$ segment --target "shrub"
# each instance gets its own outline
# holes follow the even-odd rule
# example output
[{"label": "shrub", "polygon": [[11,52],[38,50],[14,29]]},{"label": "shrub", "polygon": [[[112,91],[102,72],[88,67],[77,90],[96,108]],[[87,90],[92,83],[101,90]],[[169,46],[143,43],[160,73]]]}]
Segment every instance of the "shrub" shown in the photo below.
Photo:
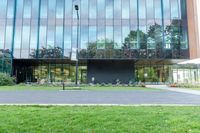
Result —
[{"label": "shrub", "polygon": [[11,77],[10,76],[10,75],[4,73],[0,73],[0,86],[7,86],[14,85],[15,84],[14,80],[15,82],[15,78]]}]

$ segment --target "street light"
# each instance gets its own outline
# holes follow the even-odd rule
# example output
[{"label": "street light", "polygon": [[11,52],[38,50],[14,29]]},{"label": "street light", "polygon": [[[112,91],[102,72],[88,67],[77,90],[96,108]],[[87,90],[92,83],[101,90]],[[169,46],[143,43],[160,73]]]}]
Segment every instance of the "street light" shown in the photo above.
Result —
[{"label": "street light", "polygon": [[78,36],[79,38],[79,11],[78,13],[79,9],[79,6],[77,5],[75,5],[75,9],[77,12],[77,40],[76,53],[76,79],[75,83],[77,87],[78,83],[78,51],[79,45],[78,47],[79,40]]}]

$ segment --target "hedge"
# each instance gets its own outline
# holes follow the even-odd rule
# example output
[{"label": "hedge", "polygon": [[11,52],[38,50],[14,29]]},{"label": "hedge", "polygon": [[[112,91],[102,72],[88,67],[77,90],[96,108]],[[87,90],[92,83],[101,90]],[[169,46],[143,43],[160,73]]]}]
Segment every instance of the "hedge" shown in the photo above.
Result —
[{"label": "hedge", "polygon": [[15,83],[15,78],[14,78],[9,75],[4,73],[0,73],[0,86],[8,86],[16,84]]}]

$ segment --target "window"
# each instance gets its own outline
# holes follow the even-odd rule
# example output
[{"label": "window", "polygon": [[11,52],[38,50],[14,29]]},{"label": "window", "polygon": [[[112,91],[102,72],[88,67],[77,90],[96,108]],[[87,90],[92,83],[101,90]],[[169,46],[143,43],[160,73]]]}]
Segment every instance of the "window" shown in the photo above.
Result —
[{"label": "window", "polygon": [[137,12],[138,7],[137,4],[138,6],[137,1],[139,0],[130,0],[130,15],[131,19],[136,19],[137,18],[137,14],[138,10]]},{"label": "window", "polygon": [[123,26],[122,29],[122,36],[123,40],[122,38],[123,44],[127,44],[128,43],[129,45],[129,38],[130,30],[129,26]]},{"label": "window", "polygon": [[165,38],[165,49],[171,49],[171,37],[168,35],[166,35]]},{"label": "window", "polygon": [[25,6],[23,9],[24,4],[24,0],[18,0],[17,3],[17,10],[16,14],[17,16],[16,17],[18,20],[23,18],[23,16],[26,16],[22,14],[24,13],[25,14],[23,11],[24,10],[25,12]]},{"label": "window", "polygon": [[130,3],[129,5],[129,0],[123,0],[122,5],[122,19],[129,19],[129,11],[130,13],[129,9],[130,5],[129,7]]},{"label": "window", "polygon": [[56,26],[56,46],[62,48],[63,42],[63,26]]},{"label": "window", "polygon": [[8,0],[7,14],[7,18],[13,18],[14,16],[14,7],[15,1],[13,0]]},{"label": "window", "polygon": [[155,18],[158,19],[162,19],[162,15],[161,4],[161,0],[155,0]]},{"label": "window", "polygon": [[104,49],[105,47],[105,27],[103,26],[98,26],[97,39],[97,49]]},{"label": "window", "polygon": [[96,26],[90,26],[89,29],[89,42],[92,43],[96,43],[97,39],[96,37],[97,31],[97,30]]},{"label": "window", "polygon": [[86,26],[82,26],[81,29],[81,49],[87,49],[88,41],[88,27]]},{"label": "window", "polygon": [[47,18],[47,7],[48,3],[47,5],[47,0],[42,0],[41,3],[41,13],[40,11],[41,15],[40,17],[43,18]]},{"label": "window", "polygon": [[13,26],[7,25],[6,27],[6,31],[5,35],[6,33],[5,45],[5,49],[11,49],[12,38],[13,30]]},{"label": "window", "polygon": [[29,47],[30,31],[30,26],[26,25],[23,26],[22,37],[23,37],[22,42],[22,49],[28,49]]},{"label": "window", "polygon": [[0,18],[5,18],[6,16],[6,12],[7,4],[7,0],[1,0],[0,5]]},{"label": "window", "polygon": [[38,25],[37,27],[37,23],[32,23],[31,29],[31,33],[30,44],[30,48],[32,49],[36,49],[37,45],[37,33],[38,35],[37,29]]},{"label": "window", "polygon": [[105,0],[97,0],[98,4],[97,2],[98,8],[97,7],[98,10],[98,19],[104,19],[105,17]]},{"label": "window", "polygon": [[151,37],[148,37],[147,40],[147,48],[150,49],[155,49],[156,47],[155,43],[155,39]]},{"label": "window", "polygon": [[147,34],[146,29],[146,25],[140,25],[139,28],[139,35],[140,41],[138,42],[142,43],[140,42],[145,43],[146,43],[146,35],[147,37],[146,32]]},{"label": "window", "polygon": [[65,49],[71,49],[71,42],[72,44],[71,33],[72,33],[71,26],[65,26],[65,33],[64,37],[65,43]]},{"label": "window", "polygon": [[81,19],[88,19],[88,0],[81,0]]},{"label": "window", "polygon": [[106,18],[108,19],[112,19],[113,17],[113,8],[114,4],[113,6],[113,0],[106,0]]},{"label": "window", "polygon": [[139,8],[138,6],[139,10],[139,19],[146,19],[146,4],[145,0],[139,0]]},{"label": "window", "polygon": [[0,29],[0,49],[3,49],[4,45],[5,31],[5,24],[6,22],[1,20],[0,18],[0,24],[1,22]]},{"label": "window", "polygon": [[154,19],[154,1],[152,0],[147,0],[148,4],[146,5],[147,7],[146,6],[147,10],[147,18],[150,19]]},{"label": "window", "polygon": [[106,43],[113,43],[113,26],[107,26],[106,29]]},{"label": "window", "polygon": [[[49,20],[49,23],[53,23],[51,22],[56,20],[52,20],[56,18],[55,17],[56,11],[56,0],[50,0],[50,2],[48,2],[48,19],[51,19],[51,20]],[[59,5],[59,4],[58,3],[58,5]],[[61,14],[62,14],[62,13],[61,12]]]},{"label": "window", "polygon": [[39,0],[32,0],[32,17],[33,19],[37,19],[38,18],[39,6]]},{"label": "window", "polygon": [[69,1],[65,1],[65,12],[66,18],[71,19],[72,17],[72,9],[73,5],[72,4],[72,0],[67,0]]},{"label": "window", "polygon": [[131,26],[131,29],[129,37],[129,41],[131,46],[130,45],[131,49],[138,49],[139,48],[138,43],[137,39],[138,41],[137,37],[138,33],[137,30],[137,26]]},{"label": "window", "polygon": [[114,48],[117,49],[121,49],[122,43],[122,38],[121,40],[122,35],[121,30],[121,26],[115,26],[114,29]]},{"label": "window", "polygon": [[51,46],[54,47],[55,45],[55,25],[48,25],[48,30],[47,43],[47,47]]},{"label": "window", "polygon": [[182,27],[181,30],[180,37],[181,41],[180,39],[181,43],[181,49],[188,49],[188,40],[187,37],[188,39],[187,34],[186,28],[187,29],[186,27]]},{"label": "window", "polygon": [[90,0],[89,5],[89,15],[90,19],[96,19],[97,13],[97,7],[96,0]]},{"label": "window", "polygon": [[169,0],[164,0],[163,3],[163,9],[164,15],[164,19],[166,19],[170,20],[170,5]]},{"label": "window", "polygon": [[121,8],[121,0],[114,0],[114,18],[117,19],[121,19],[122,15]]},{"label": "window", "polygon": [[178,19],[179,17],[179,13],[178,0],[171,0],[171,19]]},{"label": "window", "polygon": [[23,14],[24,18],[31,18],[31,0],[25,0],[24,3],[24,16]]},{"label": "window", "polygon": [[72,48],[77,48],[77,26],[72,26]]},{"label": "window", "polygon": [[64,0],[57,0],[56,14],[56,18],[60,18],[60,19],[64,18]]},{"label": "window", "polygon": [[17,24],[16,30],[14,31],[18,34],[15,34],[15,48],[20,49],[21,45],[22,33],[22,24]]},{"label": "window", "polygon": [[40,33],[39,31],[40,37],[40,43],[39,41],[40,48],[45,47],[46,47],[46,33],[47,29],[45,25],[41,25],[40,28]]}]

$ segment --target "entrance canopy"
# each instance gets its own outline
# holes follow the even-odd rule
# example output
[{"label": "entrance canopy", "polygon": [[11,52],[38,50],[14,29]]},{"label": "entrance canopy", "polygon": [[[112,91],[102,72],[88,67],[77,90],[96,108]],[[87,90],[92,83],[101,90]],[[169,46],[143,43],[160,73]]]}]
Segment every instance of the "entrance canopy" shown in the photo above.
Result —
[{"label": "entrance canopy", "polygon": [[178,64],[182,65],[187,64],[200,64],[200,58],[196,58],[198,59],[194,59],[182,62],[178,63]]}]

